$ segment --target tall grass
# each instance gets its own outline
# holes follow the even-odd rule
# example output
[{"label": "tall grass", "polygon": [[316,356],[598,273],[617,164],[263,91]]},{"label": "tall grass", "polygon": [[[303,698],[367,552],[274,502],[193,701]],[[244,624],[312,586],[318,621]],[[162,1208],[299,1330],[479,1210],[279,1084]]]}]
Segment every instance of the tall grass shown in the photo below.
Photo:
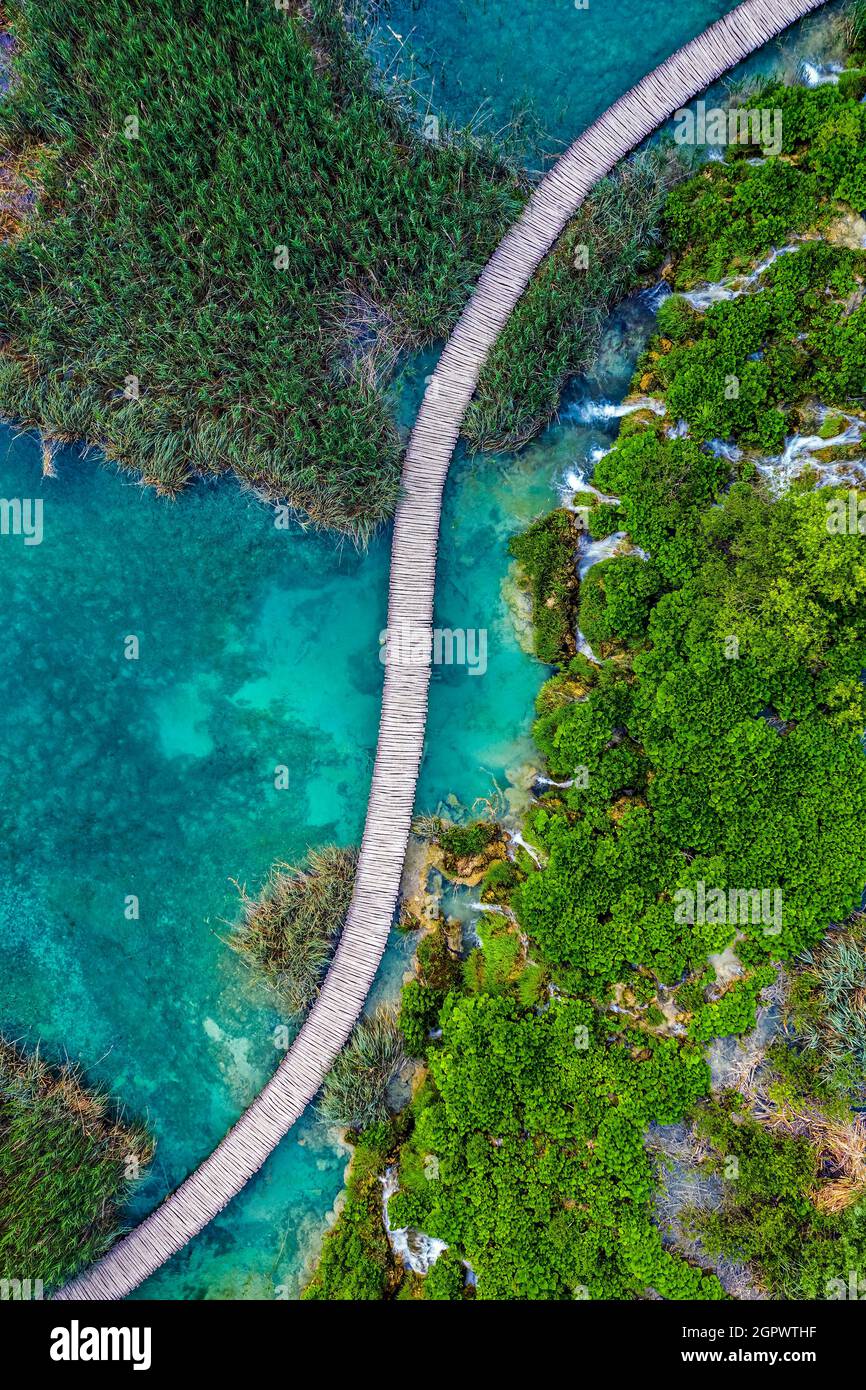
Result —
[{"label": "tall grass", "polygon": [[843,10],[843,19],[844,33],[846,44],[852,55],[858,58],[866,57],[866,0],[849,0]]},{"label": "tall grass", "polygon": [[605,317],[619,300],[638,287],[642,277],[660,263],[659,238],[663,205],[669,189],[689,171],[689,164],[675,146],[667,144],[639,152],[598,184],[535,275],[490,354],[462,429],[471,446],[480,449],[514,448],[530,439],[554,415],[565,380],[589,368],[596,354]]},{"label": "tall grass", "polygon": [[[316,2],[311,19],[278,10],[272,0],[103,0],[95,14],[89,0],[10,0],[7,13],[18,40],[16,89],[0,109],[0,149],[15,157],[40,144],[57,152],[35,219],[22,239],[0,251],[0,410],[61,439],[86,439],[169,495],[196,473],[233,470],[249,483],[362,540],[393,509],[398,489],[400,444],[380,388],[396,348],[447,335],[483,265],[522,204],[526,185],[477,144],[445,133],[437,144],[421,140],[401,106],[377,90],[365,55],[346,33],[335,6]],[[368,304],[367,321],[353,339],[353,305]]]},{"label": "tall grass", "polygon": [[357,860],[356,850],[327,846],[309,852],[305,868],[279,864],[273,868],[259,897],[251,899],[242,889],[242,918],[228,944],[273,984],[290,1015],[304,1014],[315,999],[339,937],[351,899]]},{"label": "tall grass", "polygon": [[826,1082],[862,1097],[866,1094],[866,919],[855,913],[844,930],[832,932],[817,946],[802,957],[803,969],[795,975],[792,996],[794,1022],[805,1046],[819,1061],[820,1071]]},{"label": "tall grass", "polygon": [[122,1124],[103,1095],[85,1088],[73,1068],[50,1069],[37,1055],[27,1055],[0,1038],[0,1279],[42,1279],[47,1292],[104,1253],[117,1233],[118,1219],[130,1182],[152,1158],[153,1142],[142,1127]]},{"label": "tall grass", "polygon": [[363,1017],[326,1078],[319,1106],[320,1113],[326,1121],[339,1126],[361,1130],[386,1119],[390,1113],[387,1100],[388,1087],[405,1061],[402,1035],[395,1013],[380,1008],[372,1017]]}]

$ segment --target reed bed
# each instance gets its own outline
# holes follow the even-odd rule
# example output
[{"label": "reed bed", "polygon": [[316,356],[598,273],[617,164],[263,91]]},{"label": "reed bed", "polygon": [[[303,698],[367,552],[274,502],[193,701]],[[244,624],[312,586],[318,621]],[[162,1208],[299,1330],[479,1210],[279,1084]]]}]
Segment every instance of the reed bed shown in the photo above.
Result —
[{"label": "reed bed", "polygon": [[118,1232],[119,1214],[127,1198],[131,1182],[148,1165],[154,1146],[144,1127],[126,1124],[113,1111],[107,1096],[84,1087],[80,1075],[73,1067],[50,1068],[37,1053],[27,1054],[0,1037],[0,1279],[27,1281],[41,1280],[47,1291],[99,1257],[110,1245]]},{"label": "reed bed", "polygon": [[286,12],[269,0],[104,0],[96,17],[89,0],[10,0],[7,16],[17,40],[15,89],[0,107],[0,163],[16,165],[42,146],[53,151],[54,162],[26,231],[0,250],[0,412],[67,442],[87,441],[170,497],[197,474],[234,473],[268,497],[287,500],[315,521],[363,541],[393,511],[399,491],[401,444],[381,389],[400,349],[448,336],[482,267],[526,198],[526,182],[478,143],[443,130],[437,143],[421,140],[402,105],[376,89],[363,50],[346,33],[337,7],[322,1]]},{"label": "reed bed", "polygon": [[337,1058],[325,1081],[319,1107],[320,1114],[329,1123],[345,1128],[364,1130],[370,1126],[384,1121],[389,1117],[388,1088],[406,1060],[401,1032],[394,1010],[379,1009],[370,1017],[361,1019],[348,1043]]}]

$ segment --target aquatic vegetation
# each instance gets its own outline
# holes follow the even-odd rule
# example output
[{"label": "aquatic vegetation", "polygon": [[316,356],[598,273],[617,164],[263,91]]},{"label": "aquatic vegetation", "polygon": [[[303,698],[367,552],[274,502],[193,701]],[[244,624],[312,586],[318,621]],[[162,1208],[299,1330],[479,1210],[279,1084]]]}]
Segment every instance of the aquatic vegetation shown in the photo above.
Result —
[{"label": "aquatic vegetation", "polygon": [[343,1127],[362,1129],[384,1121],[389,1113],[387,1089],[405,1061],[402,1037],[395,1012],[380,1008],[371,1016],[362,1018],[327,1076],[319,1103],[320,1114],[330,1123]]},{"label": "aquatic vegetation", "polygon": [[[622,1191],[618,1191],[618,1199],[622,1199],[623,1220],[621,1230],[617,1233],[623,1249],[625,1263],[614,1271],[614,1279],[625,1281],[613,1287],[643,1288],[648,1282],[650,1287],[657,1287],[668,1296],[687,1296],[697,1288],[718,1292],[717,1285],[711,1280],[706,1280],[689,1266],[664,1255],[660,1248],[654,1232],[645,1225],[642,1205],[643,1191],[639,1191],[637,1201],[629,1203]],[[516,933],[493,929],[482,936],[484,944],[482,950],[481,969],[474,970],[470,988],[478,987],[478,997],[504,998],[510,1002],[516,1001],[516,1007],[527,1011],[527,1018],[535,1019],[540,999],[530,999],[510,967],[517,959]],[[376,305],[372,305],[366,317],[363,297],[359,296],[351,301],[342,325],[345,330],[347,317],[359,334],[368,333],[377,335],[383,321]],[[621,1175],[611,1154],[619,1154],[618,1135],[609,1132],[614,1126],[610,1126],[602,1137],[605,1142],[598,1145],[599,1152],[607,1161],[601,1175],[604,1180],[613,1176],[620,1190],[628,1187],[629,1174]],[[599,1182],[600,1200],[592,1207],[592,1216],[588,1220],[591,1240],[605,1224],[609,1227],[606,1190],[603,1182]],[[624,1084],[621,1092],[612,1092],[616,1097],[623,1100],[621,1121],[629,1140],[634,1140],[634,1132],[627,1125],[632,1098],[632,1089]],[[627,1045],[630,1060],[644,1065],[649,1060],[644,1054],[644,1043],[635,1035],[629,1035]],[[520,1267],[515,1284],[520,1289],[533,1288],[544,1281],[545,1275],[538,1281],[533,1270]],[[516,1071],[525,1065],[528,1049],[524,1050],[522,1036],[518,1052],[509,1054],[509,1060]],[[599,1072],[584,1078],[585,1083],[600,1090],[611,1078],[607,1072]],[[495,1287],[495,1277],[501,1277],[501,1286],[507,1286],[509,1272],[506,1266],[502,1271],[497,1269],[493,1278],[488,1280],[488,1287]],[[476,1147],[488,1137],[483,1127],[479,1126],[471,1133],[471,1141]],[[543,1138],[538,1141],[541,1167],[548,1162],[550,1150]],[[648,602],[638,624],[641,636],[649,621],[652,604]],[[644,1109],[640,1107],[639,1122],[633,1129],[638,1132],[645,1119]],[[613,1031],[615,1025],[605,1019],[605,1045],[609,1042],[606,1029]],[[563,974],[557,978],[556,989],[569,982]],[[488,979],[486,965],[483,954],[486,948],[491,966]],[[610,736],[609,743],[621,736],[617,727]],[[631,867],[635,873],[641,865],[637,855]],[[475,1243],[480,1247],[484,1246],[484,1231]],[[571,1271],[567,1267],[560,1271],[563,1281]],[[621,807],[611,805],[611,816],[619,813]],[[519,1227],[524,1213],[518,1210],[516,1223]],[[490,1209],[483,1214],[483,1220],[490,1223]],[[351,355],[350,369],[357,365],[357,359]],[[587,1142],[587,1150],[597,1141],[591,1137]],[[509,1180],[515,1176],[512,1169],[505,1174]],[[542,1174],[541,1187],[548,1175],[546,1169]],[[552,1113],[553,1123],[558,1122],[555,1109]],[[648,1079],[644,1075],[638,1083],[638,1087]],[[664,1113],[670,1113],[663,1105],[659,1108]],[[566,1150],[566,1160],[574,1156]],[[688,1055],[690,1060],[695,1056],[693,1050]],[[596,1132],[601,1133],[603,1119]],[[640,757],[639,750],[634,750],[636,758]],[[682,1048],[677,1056],[686,1055]],[[426,1179],[429,1183],[435,1180],[432,1176]],[[495,1231],[489,1244],[495,1242]],[[445,1010],[444,1000],[439,1013]],[[671,1113],[680,1113],[676,1106]],[[621,1213],[618,1205],[614,1215]],[[450,1035],[445,1045],[451,1045]],[[632,792],[633,788],[629,783],[627,789]],[[516,1245],[516,1241],[511,1243],[511,1250]],[[341,358],[340,366],[346,365]],[[575,1037],[574,1046],[579,1046]]]},{"label": "aquatic vegetation", "polygon": [[49,148],[36,145],[21,151],[11,152],[9,157],[0,164],[0,244],[14,241],[24,234],[28,219],[32,216],[42,191],[46,170],[50,166],[51,154]]},{"label": "aquatic vegetation", "polygon": [[27,1055],[0,1038],[0,1280],[30,1280],[31,1296],[37,1280],[49,1291],[104,1253],[118,1232],[120,1214],[132,1184],[151,1160],[154,1145],[143,1127],[127,1124],[112,1113],[107,1097],[86,1088],[72,1067],[51,1068],[36,1054]]},{"label": "aquatic vegetation", "polygon": [[482,899],[485,903],[492,902],[507,902],[511,892],[525,876],[515,860],[497,860],[489,867],[484,876],[483,883]]},{"label": "aquatic vegetation", "polygon": [[367,60],[332,6],[317,0],[306,19],[264,0],[154,1],[143,18],[118,0],[102,5],[97,25],[86,2],[15,0],[7,9],[18,43],[15,87],[0,109],[0,145],[17,160],[46,144],[54,152],[39,212],[20,239],[0,252],[0,294],[5,308],[0,370],[0,410],[61,440],[89,442],[169,495],[195,474],[234,471],[249,484],[362,541],[394,509],[401,445],[380,388],[398,350],[447,335],[475,279],[526,197],[526,182],[480,144],[442,130],[438,143],[420,139],[403,107],[378,90]]},{"label": "aquatic vegetation", "polygon": [[855,58],[866,55],[866,3],[862,0],[850,0],[845,9],[844,18],[847,46]]},{"label": "aquatic vegetation", "polygon": [[494,819],[475,819],[464,824],[454,824],[436,817],[429,825],[441,854],[442,867],[449,876],[464,883],[476,882],[483,876],[490,864],[502,860],[506,854],[501,828]]},{"label": "aquatic vegetation", "polygon": [[273,868],[259,896],[251,899],[242,888],[242,917],[228,944],[271,982],[290,1015],[305,1013],[316,996],[339,937],[351,900],[358,851],[330,846],[310,850],[304,868],[281,864]]}]

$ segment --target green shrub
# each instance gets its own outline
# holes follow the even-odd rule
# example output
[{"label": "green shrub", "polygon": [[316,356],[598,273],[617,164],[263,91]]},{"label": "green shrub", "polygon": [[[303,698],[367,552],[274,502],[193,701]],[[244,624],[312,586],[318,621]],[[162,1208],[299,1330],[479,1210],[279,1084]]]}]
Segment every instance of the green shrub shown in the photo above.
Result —
[{"label": "green shrub", "polygon": [[591,537],[595,540],[602,540],[624,528],[624,517],[620,508],[612,504],[604,503],[597,503],[591,508],[588,519],[588,529]]},{"label": "green shrub", "polygon": [[438,843],[447,858],[454,861],[474,858],[481,854],[498,838],[499,832],[497,825],[489,821],[475,821],[468,824],[449,826],[441,831],[438,837]]},{"label": "green shrub", "polygon": [[454,988],[462,977],[461,962],[450,950],[444,926],[440,922],[434,931],[422,937],[416,955],[416,976],[403,986],[399,1023],[409,1054],[414,1057],[425,1057],[427,1049],[429,1033],[438,1026],[439,1013],[450,989]]},{"label": "green shrub", "polygon": [[771,966],[767,966],[735,982],[715,1002],[701,1004],[689,1025],[688,1036],[696,1042],[705,1043],[716,1037],[725,1037],[746,1032],[755,1027],[757,998],[761,991],[775,979],[775,969]]},{"label": "green shrub", "polygon": [[462,1263],[458,1256],[450,1250],[445,1250],[438,1258],[425,1277],[423,1283],[423,1296],[425,1300],[444,1301],[457,1301],[464,1299],[465,1271]]},{"label": "green shrub", "polygon": [[524,876],[514,860],[495,860],[486,871],[482,883],[483,888],[482,897],[484,901],[507,902],[511,891],[521,882]]}]

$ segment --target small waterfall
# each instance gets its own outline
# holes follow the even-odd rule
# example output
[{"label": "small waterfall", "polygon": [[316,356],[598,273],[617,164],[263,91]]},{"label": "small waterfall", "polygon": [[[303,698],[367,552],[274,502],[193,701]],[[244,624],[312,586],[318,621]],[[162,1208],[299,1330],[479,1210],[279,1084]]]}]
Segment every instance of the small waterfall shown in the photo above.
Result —
[{"label": "small waterfall", "polygon": [[[602,492],[587,480],[584,470],[581,468],[567,472],[557,488],[562,506],[568,511],[580,511],[573,505],[572,498],[576,492],[588,492],[600,503],[616,506],[620,505],[620,499]],[[595,447],[589,451],[588,462],[594,465],[612,450]]]},{"label": "small waterfall", "polygon": [[799,249],[798,244],[791,244],[772,251],[769,256],[747,275],[734,276],[717,283],[709,283],[682,294],[687,303],[699,312],[703,312],[716,303],[735,299],[746,293],[781,256],[795,252]]},{"label": "small waterfall", "polygon": [[581,546],[578,561],[578,578],[582,580],[590,568],[612,557],[620,545],[627,537],[627,532],[617,532],[603,539],[586,542]]},{"label": "small waterfall", "polygon": [[843,70],[842,66],[836,63],[824,64],[816,64],[804,59],[799,65],[798,74],[804,85],[811,88],[829,84],[837,84],[839,80],[839,75]]},{"label": "small waterfall", "polygon": [[[519,831],[513,831],[510,835],[510,845],[523,848],[536,864],[537,866],[541,867],[541,860],[536,849],[527,842]],[[550,782],[549,785],[564,786],[569,786],[573,783],[556,783]],[[539,778],[540,781],[546,781],[549,779]]]},{"label": "small waterfall", "polygon": [[[594,466],[611,452],[613,448],[604,448],[600,446],[595,446],[589,451],[588,458],[588,462]],[[591,484],[585,482],[585,486],[591,487]]]},{"label": "small waterfall", "polygon": [[622,418],[639,410],[648,409],[659,415],[665,415],[665,405],[663,401],[647,397],[641,397],[636,400],[619,403],[603,401],[585,400],[570,408],[570,413],[584,423],[613,420]]},{"label": "small waterfall", "polygon": [[[788,438],[782,455],[755,462],[758,470],[767,478],[774,490],[782,492],[807,467],[813,468],[818,475],[822,486],[845,484],[851,472],[864,474],[864,460],[818,463],[811,457],[814,453],[859,443],[863,437],[865,423],[855,417],[844,416],[839,413],[838,417],[850,422],[842,432],[828,438],[817,435],[794,435]],[[832,413],[822,408],[821,417],[825,418]]]},{"label": "small waterfall", "polygon": [[588,660],[593,664],[597,666],[601,664],[581,630],[578,628],[576,635],[577,652]]},{"label": "small waterfall", "polygon": [[425,1275],[440,1256],[448,1247],[445,1242],[410,1228],[391,1229],[388,1214],[388,1204],[390,1197],[397,1192],[399,1185],[396,1168],[391,1165],[381,1180],[383,1187],[383,1220],[388,1238],[395,1255],[399,1256],[408,1269],[420,1275]]},{"label": "small waterfall", "polygon": [[669,284],[664,280],[660,280],[656,285],[641,292],[639,297],[647,306],[651,312],[656,313],[662,302],[671,296],[672,291]]},{"label": "small waterfall", "polygon": [[[581,581],[593,566],[615,556],[623,541],[627,540],[628,532],[617,532],[598,541],[583,540],[578,555],[577,574]],[[597,666],[600,663],[582,631],[578,628],[576,634],[577,651]],[[646,552],[637,547],[632,547],[627,553],[638,556],[643,560],[650,558]]]},{"label": "small waterfall", "polygon": [[719,439],[712,439],[706,446],[714,456],[724,458],[732,462],[737,462],[741,460],[743,456],[742,450],[733,443]]}]

